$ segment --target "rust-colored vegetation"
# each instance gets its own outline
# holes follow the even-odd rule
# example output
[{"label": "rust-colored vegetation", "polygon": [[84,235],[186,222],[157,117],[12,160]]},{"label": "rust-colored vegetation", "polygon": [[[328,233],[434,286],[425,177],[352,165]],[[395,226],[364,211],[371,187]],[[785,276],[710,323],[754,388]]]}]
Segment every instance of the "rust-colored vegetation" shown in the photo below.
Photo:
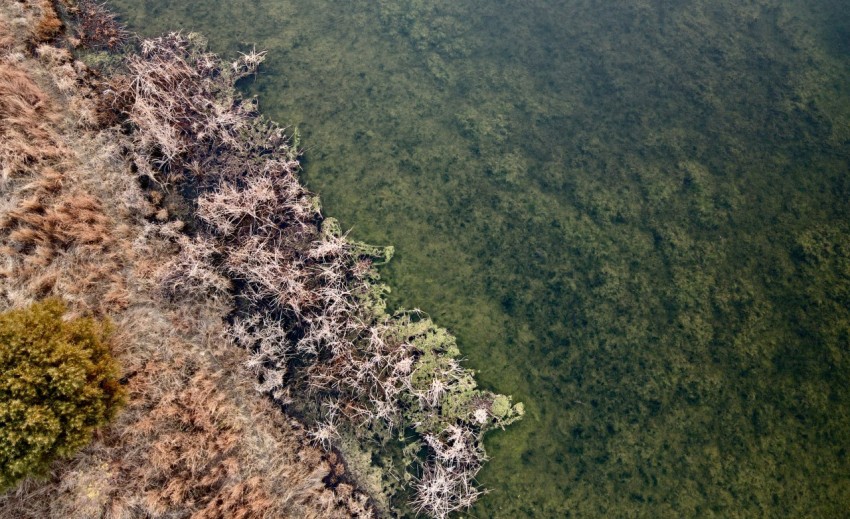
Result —
[{"label": "rust-colored vegetation", "polygon": [[83,65],[64,49],[69,43],[49,1],[27,0],[0,4],[0,259],[0,309],[22,306],[49,295],[64,299],[71,314],[108,315],[114,324],[114,354],[123,368],[122,381],[127,391],[127,406],[111,426],[96,433],[94,441],[72,460],[52,464],[47,480],[27,480],[0,496],[0,519],[85,518],[278,518],[371,517],[366,497],[339,479],[331,489],[324,481],[335,469],[322,451],[310,445],[305,431],[254,390],[254,378],[243,368],[247,355],[224,340],[225,300],[207,299],[192,307],[165,302],[149,274],[179,252],[167,230],[180,222],[150,223],[171,218],[160,195],[142,192],[123,150],[132,147],[120,131],[110,127],[121,100],[108,96]]},{"label": "rust-colored vegetation", "polygon": [[[35,51],[47,68],[39,77],[51,77],[57,90],[73,91],[77,76],[70,53],[43,43],[33,49],[25,41],[15,41],[15,35],[1,24],[0,39],[8,38],[7,50],[19,52],[0,55],[0,189],[6,199],[0,217],[0,248],[6,260],[0,265],[1,295],[14,304],[50,295],[73,301],[74,311],[85,310],[105,315],[128,305],[124,283],[119,274],[124,263],[124,249],[114,237],[114,223],[105,212],[99,196],[75,186],[86,176],[74,167],[79,161],[69,143],[73,138],[61,130],[62,117],[61,104],[82,107],[92,104],[72,96],[59,102],[37,83],[32,71],[36,69],[33,62],[20,62],[20,53],[26,49]],[[42,27],[62,27],[50,2],[23,4],[23,12],[33,20],[33,32]]]},{"label": "rust-colored vegetation", "polygon": [[5,179],[33,171],[33,166],[48,160],[61,158],[63,151],[52,128],[57,116],[55,110],[45,93],[36,85],[28,74],[12,63],[0,61],[0,178]]},{"label": "rust-colored vegetation", "polygon": [[30,43],[34,45],[45,42],[48,42],[58,37],[62,31],[63,25],[57,14],[53,4],[50,0],[40,0],[37,4],[37,9],[39,13],[32,28],[30,36]]},{"label": "rust-colored vegetation", "polygon": [[63,188],[64,175],[53,168],[47,167],[28,185],[29,196],[23,198],[0,219],[0,242],[8,257],[5,269],[0,274],[36,297],[55,295],[76,298],[88,309],[103,314],[118,310],[127,304],[122,281],[116,272],[123,262],[108,219],[104,213],[100,202],[91,195],[75,190]]},{"label": "rust-colored vegetation", "polygon": [[[238,443],[243,431],[236,411],[217,387],[222,382],[221,377],[183,355],[175,359],[149,360],[132,379],[129,387],[133,398],[132,412],[137,418],[117,440],[117,444],[125,446],[121,466],[125,473],[122,478],[135,487],[129,493],[126,487],[120,492],[144,497],[141,505],[150,515],[159,516],[185,507],[202,510],[212,507],[228,507],[227,501],[231,494],[242,496],[245,489],[234,493],[234,487],[240,484],[240,465],[238,455]],[[257,516],[270,505],[255,481],[252,490],[255,495],[254,509],[245,510],[249,518]],[[146,445],[144,450],[126,449],[126,445]],[[162,374],[170,372],[176,375],[163,380]]]},{"label": "rust-colored vegetation", "polygon": [[31,298],[53,295],[80,300],[85,308],[103,313],[126,304],[120,279],[115,275],[121,264],[119,249],[112,236],[111,225],[97,198],[70,186],[67,159],[73,153],[56,130],[59,118],[55,105],[41,87],[19,66],[4,60],[0,62],[0,162],[3,178],[13,193],[9,193],[7,210],[0,217],[0,246],[6,257],[0,276],[8,281],[5,297],[11,300],[16,299],[9,291],[26,292]]},{"label": "rust-colored vegetation", "polygon": [[[111,489],[107,507],[114,516],[122,517],[135,512],[149,517],[250,518],[296,516],[304,512],[300,503],[318,499],[325,490],[315,484],[328,470],[319,456],[315,456],[308,464],[292,463],[291,459],[300,449],[299,444],[277,445],[282,451],[275,454],[279,468],[264,473],[260,464],[246,463],[259,453],[251,453],[253,439],[274,440],[263,436],[264,426],[250,423],[228,392],[221,389],[234,382],[222,373],[213,371],[209,362],[199,361],[191,345],[175,343],[166,346],[165,351],[181,350],[189,352],[170,357],[165,354],[154,355],[135,371],[128,385],[131,403],[122,426],[104,441],[108,449],[118,454],[111,463],[117,470],[116,477],[122,484]],[[289,502],[269,488],[272,482],[279,484],[298,483],[315,487],[316,493],[305,492]],[[330,516],[345,516],[332,508],[327,511]],[[314,469],[300,472],[307,466]]]}]

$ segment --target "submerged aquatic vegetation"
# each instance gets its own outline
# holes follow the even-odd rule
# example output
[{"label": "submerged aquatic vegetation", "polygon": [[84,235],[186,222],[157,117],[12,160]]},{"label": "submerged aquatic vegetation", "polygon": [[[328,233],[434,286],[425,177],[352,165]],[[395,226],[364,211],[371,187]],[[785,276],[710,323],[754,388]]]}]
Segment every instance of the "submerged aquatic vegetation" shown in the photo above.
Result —
[{"label": "submerged aquatic vegetation", "polygon": [[840,303],[850,281],[841,271],[839,237],[848,232],[850,99],[846,35],[850,14],[841,0],[706,0],[473,2],[466,0],[408,0],[345,4],[331,0],[234,2],[119,2],[132,25],[149,32],[177,23],[206,32],[217,50],[243,49],[252,44],[271,50],[265,73],[251,86],[266,113],[298,125],[310,145],[303,177],[356,239],[396,245],[397,257],[381,273],[395,287],[387,305],[419,305],[454,332],[483,384],[525,400],[533,418],[487,438],[492,460],[479,475],[492,492],[477,503],[475,514],[488,517],[706,516],[840,516],[848,507],[848,418],[847,306]]},{"label": "submerged aquatic vegetation", "polygon": [[181,250],[179,258],[161,268],[162,287],[174,297],[228,297],[234,285],[236,305],[230,332],[234,340],[254,353],[249,363],[259,377],[258,389],[307,412],[315,426],[311,434],[316,442],[331,447],[342,432],[365,442],[387,443],[406,428],[418,433],[405,446],[404,470],[417,470],[415,508],[438,518],[471,505],[480,493],[473,481],[486,459],[482,440],[486,431],[509,424],[522,416],[523,408],[508,397],[477,389],[471,371],[462,367],[454,337],[419,312],[386,313],[383,297],[387,289],[380,283],[373,261],[389,261],[393,249],[367,246],[344,236],[335,220],[321,216],[317,199],[298,183],[296,154],[281,128],[254,115],[252,103],[241,100],[233,88],[234,80],[254,72],[263,57],[256,53],[245,54],[229,67],[207,51],[197,35],[173,34],[140,42],[141,53],[127,58],[127,77],[116,82],[116,90],[134,130],[134,154],[139,173],[172,188],[194,189],[198,225],[193,236],[173,235]]}]

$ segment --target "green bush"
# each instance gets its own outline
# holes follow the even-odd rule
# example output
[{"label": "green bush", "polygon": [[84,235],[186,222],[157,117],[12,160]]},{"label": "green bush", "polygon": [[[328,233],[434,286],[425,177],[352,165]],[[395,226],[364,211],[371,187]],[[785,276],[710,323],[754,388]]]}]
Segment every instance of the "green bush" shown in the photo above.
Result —
[{"label": "green bush", "polygon": [[69,456],[89,442],[94,430],[112,418],[123,400],[123,391],[118,381],[118,368],[110,354],[106,340],[110,331],[109,325],[86,318],[66,321],[62,319],[65,308],[58,300],[47,300],[27,308],[0,313],[0,490],[8,488],[27,475],[43,473],[55,458]]}]

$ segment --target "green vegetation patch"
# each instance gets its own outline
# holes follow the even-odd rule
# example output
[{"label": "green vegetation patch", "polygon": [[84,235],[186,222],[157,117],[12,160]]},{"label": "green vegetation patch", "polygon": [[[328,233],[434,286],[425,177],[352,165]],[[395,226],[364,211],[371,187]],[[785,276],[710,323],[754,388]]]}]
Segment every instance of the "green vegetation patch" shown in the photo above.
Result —
[{"label": "green vegetation patch", "polygon": [[71,455],[90,441],[93,431],[109,421],[122,403],[123,391],[118,381],[118,368],[109,351],[107,340],[110,330],[108,325],[89,318],[63,320],[65,306],[57,300],[47,300],[24,309],[11,310],[0,315],[0,489],[8,488],[28,475],[43,473],[54,459]]}]

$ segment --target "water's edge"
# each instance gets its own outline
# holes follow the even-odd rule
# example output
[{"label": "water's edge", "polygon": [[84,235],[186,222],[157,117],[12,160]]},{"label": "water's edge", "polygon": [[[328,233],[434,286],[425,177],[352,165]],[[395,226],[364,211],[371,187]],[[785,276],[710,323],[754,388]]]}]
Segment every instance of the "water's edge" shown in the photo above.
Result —
[{"label": "water's edge", "polygon": [[484,385],[528,403],[529,418],[510,431],[487,437],[492,460],[480,480],[493,490],[474,512],[483,516],[567,516],[833,515],[847,508],[848,378],[848,154],[849,120],[847,15],[840,2],[716,2],[659,0],[640,3],[548,2],[377,2],[366,7],[314,0],[309,5],[263,0],[250,4],[163,1],[137,4],[115,2],[132,26],[149,35],[179,26],[209,34],[214,50],[232,52],[256,47],[270,51],[267,67],[250,89],[271,117],[299,126],[306,148],[305,180],[356,239],[395,245],[399,254],[382,273],[394,288],[390,306],[420,307],[453,331]]}]

